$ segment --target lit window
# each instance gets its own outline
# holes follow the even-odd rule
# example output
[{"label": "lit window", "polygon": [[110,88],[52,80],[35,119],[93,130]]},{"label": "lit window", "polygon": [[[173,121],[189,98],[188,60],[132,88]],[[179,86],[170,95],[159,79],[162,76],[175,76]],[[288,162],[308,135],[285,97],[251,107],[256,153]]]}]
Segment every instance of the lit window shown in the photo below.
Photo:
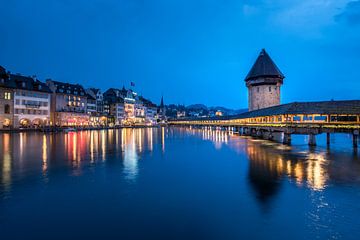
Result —
[{"label": "lit window", "polygon": [[11,98],[11,93],[9,92],[5,92],[5,95],[4,96],[6,100],[10,100]]}]

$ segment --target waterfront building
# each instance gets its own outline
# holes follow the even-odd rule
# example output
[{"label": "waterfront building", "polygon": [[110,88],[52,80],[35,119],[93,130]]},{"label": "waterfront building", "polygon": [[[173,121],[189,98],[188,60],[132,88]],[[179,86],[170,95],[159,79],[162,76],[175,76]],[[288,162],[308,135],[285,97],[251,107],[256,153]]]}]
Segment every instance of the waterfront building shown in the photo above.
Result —
[{"label": "waterfront building", "polygon": [[44,83],[38,80],[34,77],[28,77],[17,74],[10,74],[10,80],[15,87],[14,92],[13,102],[14,106],[14,118],[13,125],[15,128],[22,127],[32,127],[47,126],[51,125],[50,118],[51,91],[48,86]]},{"label": "waterfront building", "polygon": [[102,94],[100,89],[90,88],[86,90],[87,94],[87,113],[90,117],[89,124],[93,126],[107,126],[108,121],[107,118],[108,113],[104,113],[104,105],[103,94]]},{"label": "waterfront building", "polygon": [[134,122],[137,123],[145,123],[146,112],[146,108],[144,104],[143,99],[142,97],[137,97],[135,98],[134,111]]},{"label": "waterfront building", "polygon": [[124,99],[120,97],[117,97],[110,100],[110,115],[114,117],[115,123],[113,123],[117,126],[119,126],[123,124],[125,118],[124,103]]},{"label": "waterfront building", "polygon": [[103,113],[104,111],[104,99],[103,94],[101,90],[97,88],[90,88],[86,91],[90,94],[96,98],[96,111],[99,113]]},{"label": "waterfront building", "polygon": [[9,74],[6,71],[1,65],[0,68],[0,129],[13,127],[14,123],[14,102],[13,97],[15,85],[13,81],[12,83],[9,78]]},{"label": "waterfront building", "polygon": [[248,105],[249,111],[251,111],[269,107],[278,105],[280,104],[281,90],[281,86],[285,77],[270,57],[267,52],[263,49],[257,59],[255,63],[248,74],[245,79],[246,85],[248,89]]},{"label": "waterfront building", "polygon": [[85,89],[81,85],[77,84],[73,84],[56,81],[49,79],[46,82],[52,92],[52,99],[51,110],[52,114],[51,119],[55,126],[84,126],[89,125],[89,116],[87,113],[87,95]]},{"label": "waterfront building", "polygon": [[151,100],[145,99],[145,98],[141,96],[140,99],[142,102],[144,107],[145,115],[145,120],[146,124],[152,125],[156,123],[157,105],[150,101]]},{"label": "waterfront building", "polygon": [[[135,123],[135,101],[136,103],[135,97],[133,91],[129,89],[130,90],[126,90],[126,94],[124,98],[124,99],[125,119],[127,123],[131,124]],[[124,87],[122,92],[124,93]]]},{"label": "waterfront building", "polygon": [[97,111],[96,104],[96,97],[91,95],[92,94],[87,93],[86,95],[87,99],[86,110],[87,114],[91,116],[92,115],[96,115]]},{"label": "waterfront building", "polygon": [[111,88],[104,92],[104,108],[105,112],[109,115],[109,117],[113,118],[113,122],[112,123],[117,126],[124,124],[126,116],[125,115],[125,108],[124,91],[119,89],[113,88]]}]

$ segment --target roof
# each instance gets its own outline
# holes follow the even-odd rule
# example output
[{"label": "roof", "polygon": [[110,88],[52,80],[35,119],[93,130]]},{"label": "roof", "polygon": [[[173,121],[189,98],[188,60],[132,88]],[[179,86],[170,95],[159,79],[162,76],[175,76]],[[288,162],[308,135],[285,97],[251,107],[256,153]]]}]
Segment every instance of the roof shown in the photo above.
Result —
[{"label": "roof", "polygon": [[97,99],[90,94],[88,92],[86,95],[87,99],[94,100],[95,100]]},{"label": "roof", "polygon": [[245,81],[253,80],[254,79],[263,77],[272,78],[278,78],[282,79],[286,77],[284,76],[276,65],[265,50],[263,48],[258,57],[247,76],[246,75]]},{"label": "roof", "polygon": [[0,76],[6,75],[6,71],[4,67],[0,66]]},{"label": "roof", "polygon": [[147,107],[155,107],[153,108],[157,107],[156,104],[155,104],[149,100],[141,96],[139,96],[139,100],[143,102],[143,104]]},{"label": "roof", "polygon": [[295,102],[271,107],[243,113],[237,115],[217,117],[201,118],[194,118],[188,120],[217,120],[240,119],[269,116],[282,115],[296,115],[302,114],[306,115],[315,114],[320,114],[325,115],[329,114],[340,115],[342,114],[347,115],[360,115],[360,100],[347,100],[345,101],[332,101],[310,102]]},{"label": "roof", "polygon": [[21,76],[23,75],[10,74],[9,83],[7,84],[11,85],[12,88],[21,89],[31,91],[35,91],[42,92],[51,93],[51,91],[49,87],[44,83],[38,80],[33,77]]},{"label": "roof", "polygon": [[107,104],[111,104],[120,103],[124,103],[124,99],[120,97],[113,96],[109,96],[107,97],[106,97],[104,101],[106,105]]},{"label": "roof", "polygon": [[164,103],[163,96],[161,97],[160,108],[164,108]]},{"label": "roof", "polygon": [[348,115],[355,114],[360,114],[360,100],[348,100],[346,101],[332,101],[310,102],[296,102],[260,109],[255,111],[247,112],[238,115],[239,117],[244,118],[263,116],[294,114],[350,114]]},{"label": "roof", "polygon": [[9,77],[9,76],[6,71],[6,69],[1,66],[0,67],[0,87],[9,88],[16,88],[16,84],[15,82],[10,80]]},{"label": "roof", "polygon": [[100,89],[96,88],[90,88],[90,90],[96,95],[99,91],[100,93]]},{"label": "roof", "polygon": [[75,95],[80,96],[85,96],[86,94],[85,90],[82,86],[78,84],[74,84],[62,82],[51,80],[48,81],[51,82],[56,86],[55,91],[57,93],[62,93]]}]

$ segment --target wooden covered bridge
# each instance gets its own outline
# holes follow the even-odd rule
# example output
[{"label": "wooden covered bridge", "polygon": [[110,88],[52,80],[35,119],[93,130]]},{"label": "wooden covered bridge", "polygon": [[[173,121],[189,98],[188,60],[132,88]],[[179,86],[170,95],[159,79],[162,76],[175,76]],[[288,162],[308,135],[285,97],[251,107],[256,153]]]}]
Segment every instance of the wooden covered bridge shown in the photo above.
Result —
[{"label": "wooden covered bridge", "polygon": [[170,125],[195,126],[217,127],[233,129],[234,131],[244,135],[248,135],[272,140],[275,133],[283,133],[282,139],[284,144],[291,144],[291,134],[309,134],[309,145],[316,145],[316,134],[327,133],[327,143],[330,144],[330,133],[348,133],[353,135],[353,146],[357,149],[360,126],[360,100],[351,100],[349,101],[333,101],[311,102],[296,102],[265,108],[236,115],[228,116],[201,118],[194,118],[174,119],[168,121]]}]

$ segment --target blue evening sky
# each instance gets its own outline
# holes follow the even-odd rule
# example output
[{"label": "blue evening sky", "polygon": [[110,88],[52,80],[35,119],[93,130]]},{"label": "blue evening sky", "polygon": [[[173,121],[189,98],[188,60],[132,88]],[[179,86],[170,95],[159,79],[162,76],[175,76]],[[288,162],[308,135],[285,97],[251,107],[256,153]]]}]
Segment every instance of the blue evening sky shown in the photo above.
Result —
[{"label": "blue evening sky", "polygon": [[0,64],[12,72],[38,76],[42,80],[48,78],[102,88],[129,86],[131,81],[136,82],[136,91],[158,103],[163,93],[165,103],[220,105],[233,108],[247,108],[247,90],[244,83],[244,78],[255,60],[261,49],[265,47],[286,77],[282,91],[282,102],[338,99],[360,99],[360,1],[337,0],[160,0],[0,0],[1,17],[0,26]]}]

